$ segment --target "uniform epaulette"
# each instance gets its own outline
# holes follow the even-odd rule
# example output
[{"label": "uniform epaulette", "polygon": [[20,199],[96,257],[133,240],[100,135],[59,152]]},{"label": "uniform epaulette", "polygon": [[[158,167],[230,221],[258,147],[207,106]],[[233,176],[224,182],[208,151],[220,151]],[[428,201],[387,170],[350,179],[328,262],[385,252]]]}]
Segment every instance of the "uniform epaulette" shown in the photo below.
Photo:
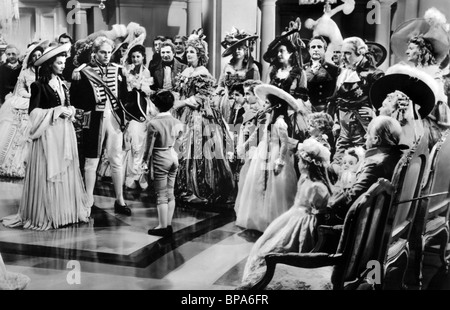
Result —
[{"label": "uniform epaulette", "polygon": [[72,75],[72,80],[78,81],[82,78],[81,77],[80,71],[84,69],[87,65],[85,62],[84,64],[80,65],[80,66],[73,70]]}]

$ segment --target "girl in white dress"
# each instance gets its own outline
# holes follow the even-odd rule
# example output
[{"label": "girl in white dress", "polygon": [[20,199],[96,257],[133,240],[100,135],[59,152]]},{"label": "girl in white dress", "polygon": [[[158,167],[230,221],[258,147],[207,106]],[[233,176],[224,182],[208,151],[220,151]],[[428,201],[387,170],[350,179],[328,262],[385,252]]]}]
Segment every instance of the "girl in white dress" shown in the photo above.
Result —
[{"label": "girl in white dress", "polygon": [[318,215],[325,213],[328,201],[331,194],[331,187],[326,171],[330,158],[330,153],[328,149],[315,139],[311,138],[306,140],[298,146],[299,164],[299,168],[301,175],[297,185],[297,194],[291,208],[273,221],[254,245],[247,260],[243,275],[242,283],[240,288],[245,288],[250,287],[257,283],[264,274],[266,270],[265,257],[268,253],[284,253],[293,252],[302,253],[309,252],[313,249],[317,242],[316,228],[318,224]]},{"label": "girl in white dress", "polygon": [[250,166],[235,204],[236,216],[236,225],[244,228],[257,230],[263,232],[273,220],[289,209],[295,200],[297,177],[294,168],[294,158],[292,153],[289,149],[289,136],[292,131],[292,127],[288,115],[288,106],[298,112],[299,104],[292,96],[279,88],[271,85],[261,85],[254,88],[255,94],[262,100],[268,99],[269,103],[268,110],[270,114],[265,125],[263,137],[251,159]]},{"label": "girl in white dress", "polygon": [[[146,122],[138,122],[134,120],[130,121],[128,129],[126,132],[130,143],[130,149],[126,152],[125,161],[125,186],[132,189],[136,188],[136,183],[139,183],[140,187],[144,190],[148,187],[148,183],[141,168],[143,157],[146,138],[148,120],[151,118],[150,113],[146,113],[148,118]],[[128,91],[135,89],[139,90],[145,93],[147,102],[147,112],[151,110],[149,97],[151,93],[150,87],[152,83],[152,79],[150,75],[150,71],[145,67],[146,59],[145,47],[142,45],[135,45],[130,48],[128,55],[127,62],[130,66],[127,72]],[[153,113],[156,112],[152,106]]]}]

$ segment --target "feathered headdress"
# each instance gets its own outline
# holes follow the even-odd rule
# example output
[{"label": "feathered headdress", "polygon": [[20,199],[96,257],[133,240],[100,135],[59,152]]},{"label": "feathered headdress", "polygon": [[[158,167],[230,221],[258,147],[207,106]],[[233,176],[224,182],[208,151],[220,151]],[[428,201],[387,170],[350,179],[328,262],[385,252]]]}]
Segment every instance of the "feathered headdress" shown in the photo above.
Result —
[{"label": "feathered headdress", "polygon": [[406,55],[405,53],[410,40],[414,37],[421,37],[432,45],[433,52],[433,56],[439,64],[448,54],[450,47],[450,26],[447,22],[446,16],[434,7],[432,7],[426,11],[423,18],[418,18],[407,21],[401,24],[393,33],[391,39],[391,46],[394,53],[400,60],[406,60]]},{"label": "feathered headdress", "polygon": [[377,109],[381,107],[388,94],[399,91],[406,95],[415,104],[420,106],[419,113],[423,120],[432,111],[435,106],[437,101],[442,100],[443,96],[444,96],[443,91],[439,86],[437,81],[429,74],[424,71],[405,64],[398,64],[391,67],[386,71],[386,75],[375,82],[371,88],[369,95],[370,100],[373,106]]},{"label": "feathered headdress", "polygon": [[186,46],[192,46],[198,50],[200,51],[200,52],[199,58],[204,58],[202,62],[206,62],[204,64],[208,63],[209,58],[208,45],[206,41],[205,42],[206,37],[202,28],[197,29],[199,30],[193,30],[186,43]]},{"label": "feathered headdress", "polygon": [[202,28],[197,29],[199,30],[193,30],[191,34],[188,38],[187,43],[190,43],[196,45],[205,50],[206,55],[209,56],[208,49],[208,45],[206,41],[205,42],[206,36]]},{"label": "feathered headdress", "polygon": [[[299,51],[306,48],[305,43],[301,40],[299,32],[301,29],[302,24],[300,18],[298,18],[294,21],[291,21],[286,29],[280,36],[276,38],[270,43],[266,52],[263,56],[263,58],[266,62],[271,63],[276,56],[279,46],[283,45],[287,45],[291,46],[294,50]],[[300,57],[297,58],[300,59]]]},{"label": "feathered headdress", "polygon": [[127,27],[127,36],[124,41],[120,44],[116,46],[115,51],[114,49],[113,54],[120,48],[122,44],[128,43],[128,47],[126,52],[125,53],[122,57],[120,63],[123,64],[126,60],[128,57],[128,55],[132,48],[138,45],[143,45],[144,42],[146,38],[147,33],[145,28],[134,22],[130,22]]}]

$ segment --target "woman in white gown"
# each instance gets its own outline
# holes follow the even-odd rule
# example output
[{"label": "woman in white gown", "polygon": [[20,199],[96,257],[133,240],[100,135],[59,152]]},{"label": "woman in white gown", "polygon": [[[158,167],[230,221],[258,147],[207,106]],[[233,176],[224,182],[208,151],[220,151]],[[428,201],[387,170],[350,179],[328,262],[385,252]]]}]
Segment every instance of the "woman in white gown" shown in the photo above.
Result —
[{"label": "woman in white gown", "polygon": [[[125,186],[132,189],[136,188],[136,182],[138,182],[141,188],[145,190],[147,188],[148,184],[144,175],[144,171],[141,169],[147,132],[147,122],[150,118],[150,113],[146,113],[148,118],[146,122],[138,122],[134,120],[130,121],[128,129],[126,133],[129,137],[130,143],[130,149],[126,152],[125,161]],[[139,44],[131,47],[128,53],[127,62],[129,66],[127,70],[127,76],[128,90],[131,91],[135,89],[139,90],[145,93],[147,102],[147,112],[151,110],[149,97],[151,93],[150,85],[152,84],[149,70],[145,67],[146,61],[145,47]],[[153,106],[153,113],[155,113]]]},{"label": "woman in white gown", "polygon": [[26,163],[29,147],[29,134],[30,126],[28,112],[29,102],[31,94],[30,89],[31,84],[35,81],[35,71],[32,64],[41,56],[48,41],[44,41],[30,45],[24,60],[24,66],[18,78],[14,92],[6,98],[5,102],[0,109],[0,144],[0,176],[19,178],[23,178],[25,174]]},{"label": "woman in white gown", "polygon": [[263,101],[268,100],[270,104],[268,108],[268,120],[265,125],[263,137],[251,159],[249,168],[235,204],[236,218],[236,225],[244,228],[257,230],[263,232],[273,220],[289,209],[295,200],[297,177],[294,168],[294,158],[292,153],[289,149],[289,136],[292,131],[292,127],[288,114],[288,106],[298,112],[300,105],[298,101],[281,89],[272,85],[261,85],[254,88],[256,95]]},{"label": "woman in white gown", "polygon": [[18,214],[7,217],[2,219],[4,226],[13,227],[23,225],[25,229],[46,230],[80,222],[89,222],[90,208],[79,165],[76,136],[73,124],[76,109],[70,105],[69,97],[67,88],[59,77],[63,71],[66,58],[66,54],[70,47],[69,43],[63,45],[48,48],[36,62],[34,66],[41,66],[39,73],[39,79],[31,85],[31,93],[29,109],[30,117],[30,133],[31,143],[24,183],[23,191]]}]

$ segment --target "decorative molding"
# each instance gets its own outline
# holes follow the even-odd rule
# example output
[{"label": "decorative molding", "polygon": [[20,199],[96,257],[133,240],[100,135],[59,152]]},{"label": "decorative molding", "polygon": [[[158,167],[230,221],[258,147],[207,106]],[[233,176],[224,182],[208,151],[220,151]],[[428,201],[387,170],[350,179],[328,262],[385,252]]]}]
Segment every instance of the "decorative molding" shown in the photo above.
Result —
[{"label": "decorative molding", "polygon": [[47,6],[51,6],[53,9],[59,3],[61,2],[57,0],[35,0],[37,1],[31,0],[20,0],[19,2],[19,6],[20,8],[25,7],[32,7]]},{"label": "decorative molding", "polygon": [[[143,7],[147,8],[164,7],[168,7],[173,6],[183,8],[187,8],[188,2],[187,0],[172,1],[162,0],[123,0],[119,3],[121,7]],[[113,1],[111,0],[106,0],[109,1]]]}]

